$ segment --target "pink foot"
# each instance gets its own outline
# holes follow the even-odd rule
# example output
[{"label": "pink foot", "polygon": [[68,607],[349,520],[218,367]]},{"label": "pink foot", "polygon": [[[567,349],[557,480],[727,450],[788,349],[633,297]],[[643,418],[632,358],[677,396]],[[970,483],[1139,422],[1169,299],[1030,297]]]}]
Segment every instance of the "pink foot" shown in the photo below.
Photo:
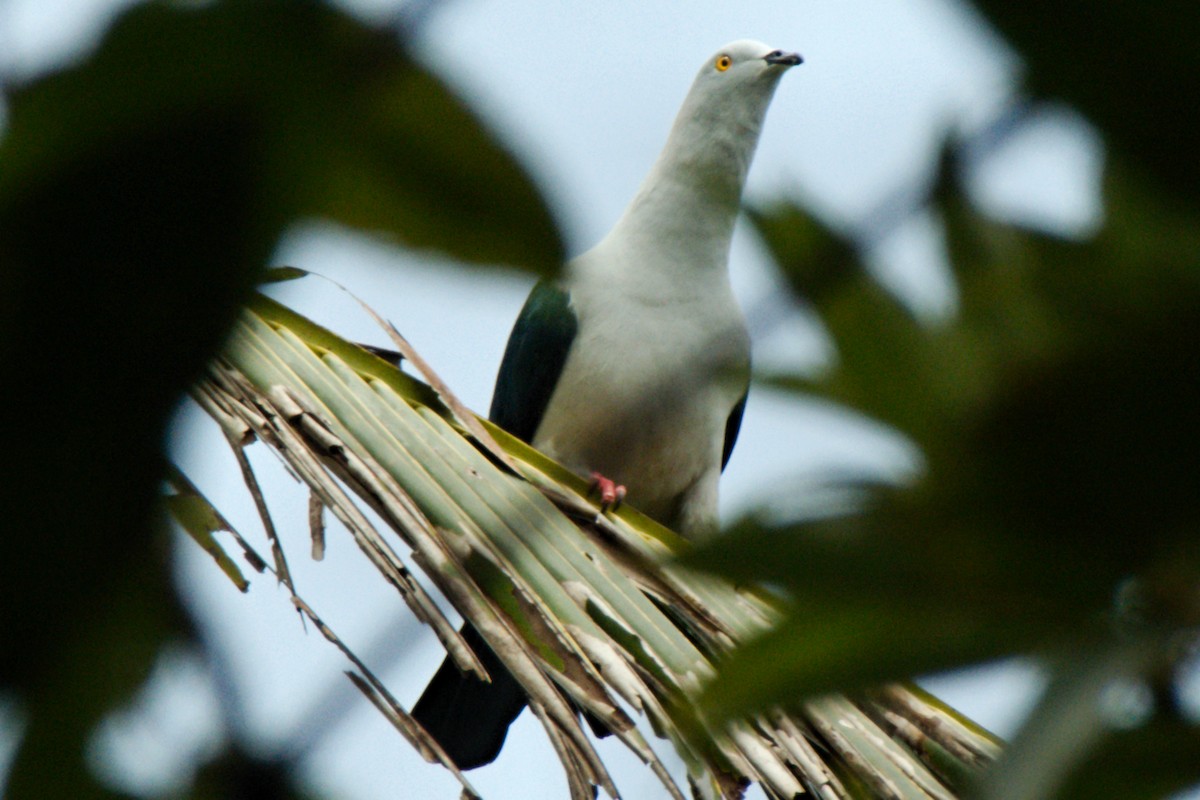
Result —
[{"label": "pink foot", "polygon": [[596,472],[591,472],[591,480],[590,491],[598,491],[600,497],[602,513],[610,509],[616,510],[624,499],[627,491],[625,486],[616,484],[611,480]]}]

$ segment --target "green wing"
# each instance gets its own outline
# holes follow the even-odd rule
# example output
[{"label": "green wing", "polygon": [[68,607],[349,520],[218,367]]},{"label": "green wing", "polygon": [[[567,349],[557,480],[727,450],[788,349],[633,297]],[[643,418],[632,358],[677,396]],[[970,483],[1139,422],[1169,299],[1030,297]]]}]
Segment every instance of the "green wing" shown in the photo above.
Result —
[{"label": "green wing", "polygon": [[532,441],[565,365],[568,353],[577,333],[578,321],[570,306],[568,293],[553,282],[541,281],[532,290],[515,323],[501,363],[489,413],[489,419],[510,433],[527,442]]},{"label": "green wing", "polygon": [[721,467],[723,471],[730,458],[738,436],[748,396],[748,390],[742,396],[731,412],[726,423]]},{"label": "green wing", "polygon": [[[462,769],[470,769],[492,762],[501,750],[509,726],[525,706],[525,692],[470,624],[462,631],[472,649],[482,660],[492,680],[488,683],[461,672],[450,658],[446,658],[414,708],[413,715]],[[577,330],[577,320],[569,305],[567,292],[545,280],[534,287],[513,327],[500,368],[488,418],[510,433],[527,442],[533,438],[559,378]]]}]

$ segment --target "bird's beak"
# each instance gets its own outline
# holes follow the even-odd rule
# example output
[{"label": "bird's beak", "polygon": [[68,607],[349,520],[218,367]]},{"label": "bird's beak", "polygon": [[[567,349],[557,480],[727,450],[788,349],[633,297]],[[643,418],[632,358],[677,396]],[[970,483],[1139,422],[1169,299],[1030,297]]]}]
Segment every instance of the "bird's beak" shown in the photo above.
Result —
[{"label": "bird's beak", "polygon": [[785,53],[779,50],[775,50],[765,56],[764,59],[768,64],[777,65],[782,65],[790,67],[803,63],[803,58],[797,53]]}]

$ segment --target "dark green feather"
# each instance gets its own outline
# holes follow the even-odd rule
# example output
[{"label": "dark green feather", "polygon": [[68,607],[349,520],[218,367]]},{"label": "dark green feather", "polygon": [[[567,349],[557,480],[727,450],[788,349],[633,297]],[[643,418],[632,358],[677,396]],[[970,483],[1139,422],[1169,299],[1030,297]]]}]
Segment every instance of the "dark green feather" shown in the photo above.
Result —
[{"label": "dark green feather", "polygon": [[736,442],[744,413],[748,395],[748,388],[731,411],[726,423],[721,466],[723,472],[730,458]]},{"label": "dark green feather", "polygon": [[[462,632],[474,652],[479,656],[492,679],[490,683],[461,672],[450,658],[446,658],[413,710],[413,714],[461,769],[470,769],[489,763],[498,756],[510,724],[525,706],[525,692],[471,625],[465,625]],[[532,440],[559,379],[578,327],[567,293],[553,282],[541,281],[532,290],[515,323],[502,360],[489,414],[490,420],[527,443]]]},{"label": "dark green feather", "polygon": [[502,360],[488,418],[510,433],[527,442],[532,441],[563,370],[570,348],[578,330],[578,321],[570,305],[568,293],[554,283],[542,280],[532,290],[515,323]]}]

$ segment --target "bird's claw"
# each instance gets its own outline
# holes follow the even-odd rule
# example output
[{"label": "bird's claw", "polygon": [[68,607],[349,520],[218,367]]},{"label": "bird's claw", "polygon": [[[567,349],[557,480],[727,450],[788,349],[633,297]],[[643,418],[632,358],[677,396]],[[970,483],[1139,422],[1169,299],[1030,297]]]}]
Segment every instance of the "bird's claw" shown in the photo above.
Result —
[{"label": "bird's claw", "polygon": [[598,492],[601,504],[601,513],[619,508],[627,493],[626,487],[616,483],[597,472],[592,472],[589,493]]}]

